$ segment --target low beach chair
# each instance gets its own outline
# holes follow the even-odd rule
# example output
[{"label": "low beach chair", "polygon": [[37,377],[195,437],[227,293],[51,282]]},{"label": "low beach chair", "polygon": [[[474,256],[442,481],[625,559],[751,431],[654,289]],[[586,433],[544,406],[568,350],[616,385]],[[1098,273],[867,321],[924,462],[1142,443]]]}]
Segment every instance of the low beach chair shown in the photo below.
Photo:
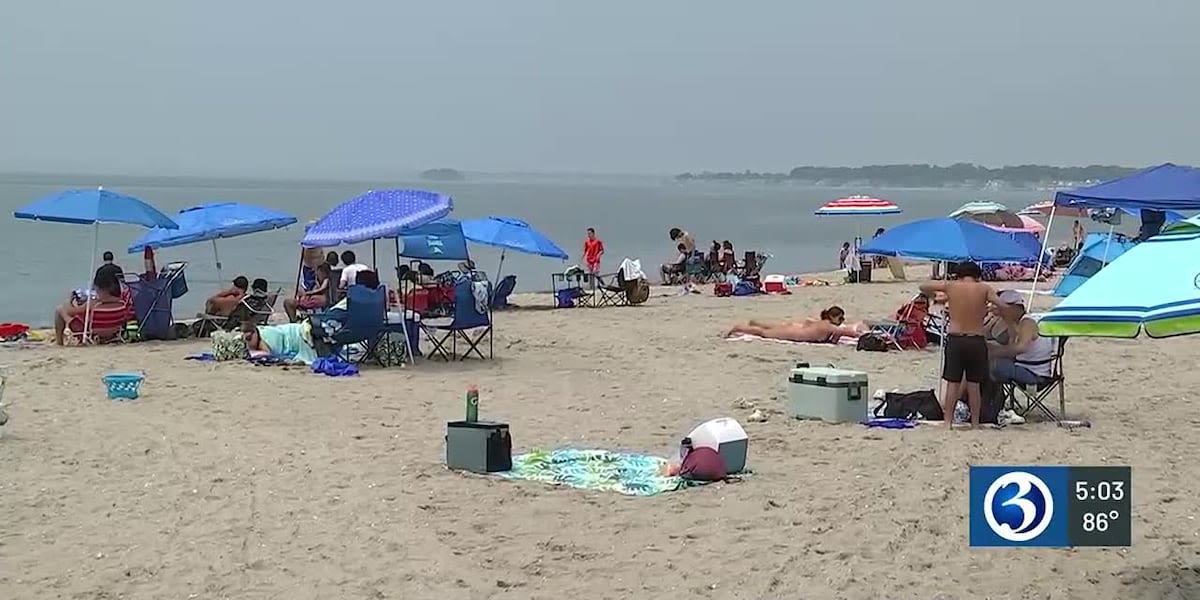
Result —
[{"label": "low beach chair", "polygon": [[[1037,383],[1028,385],[1014,382],[1002,382],[1009,409],[1023,417],[1036,412],[1050,420],[1060,423],[1065,415],[1065,377],[1063,371],[1063,358],[1068,337],[1056,338],[1055,349],[1050,359],[1051,371],[1049,376],[1040,379]],[[1059,404],[1057,412],[1046,404],[1051,394],[1057,390]]]},{"label": "low beach chair", "polygon": [[213,331],[219,330],[226,331],[232,331],[240,328],[243,323],[252,323],[256,325],[267,325],[274,312],[274,307],[278,297],[283,292],[281,287],[272,292],[252,292],[243,297],[237,306],[227,315],[214,315],[202,313],[197,315],[197,321],[192,324],[192,333],[194,337],[206,337]]},{"label": "low beach chair", "polygon": [[347,307],[345,320],[342,327],[333,337],[334,345],[333,351],[335,356],[347,362],[353,362],[352,349],[360,350],[356,362],[361,363],[373,359],[381,366],[386,366],[376,350],[381,339],[387,332],[387,289],[381,286],[373,290],[365,286],[355,285],[346,290]]},{"label": "low beach chair", "polygon": [[508,308],[510,305],[507,298],[514,292],[517,281],[516,275],[506,275],[495,287],[491,293],[490,308],[494,310]]},{"label": "low beach chair", "polygon": [[[494,358],[494,343],[493,328],[490,312],[485,308],[481,311],[476,300],[475,285],[488,285],[482,281],[475,281],[470,278],[462,278],[454,285],[454,309],[450,323],[441,325],[422,322],[421,326],[433,348],[428,354],[429,358],[438,357],[448,362],[454,359],[464,360],[474,352],[480,359]],[[457,354],[457,344],[460,337],[466,345],[466,349],[461,356]],[[482,352],[480,345],[486,337],[488,345],[488,352],[486,358]]]},{"label": "low beach chair", "polygon": [[67,323],[67,329],[70,340],[81,345],[106,343],[117,341],[124,341],[126,332],[131,321],[136,323],[136,319],[131,305],[123,302],[119,303],[104,303],[93,307],[90,313],[90,323],[84,323],[89,318],[86,314],[77,316]]}]

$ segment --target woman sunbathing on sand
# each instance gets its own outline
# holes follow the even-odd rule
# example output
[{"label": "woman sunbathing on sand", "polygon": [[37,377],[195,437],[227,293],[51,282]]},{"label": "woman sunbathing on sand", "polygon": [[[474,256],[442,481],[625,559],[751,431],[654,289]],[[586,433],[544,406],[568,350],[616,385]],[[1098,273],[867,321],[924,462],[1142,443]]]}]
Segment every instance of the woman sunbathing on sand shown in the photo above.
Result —
[{"label": "woman sunbathing on sand", "polygon": [[845,314],[843,309],[836,305],[822,311],[818,319],[807,319],[795,322],[781,322],[775,323],[752,320],[746,325],[736,325],[722,336],[727,338],[739,335],[751,335],[768,339],[774,339],[797,342],[820,343],[837,343],[841,337],[857,337],[870,329],[863,323],[845,324]]}]

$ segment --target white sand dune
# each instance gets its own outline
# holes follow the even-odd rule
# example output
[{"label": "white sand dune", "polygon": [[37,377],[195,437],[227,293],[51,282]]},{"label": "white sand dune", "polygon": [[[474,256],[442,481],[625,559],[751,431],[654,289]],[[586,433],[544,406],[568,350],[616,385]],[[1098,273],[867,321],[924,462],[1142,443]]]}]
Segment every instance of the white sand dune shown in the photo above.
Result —
[{"label": "white sand dune", "polygon": [[[791,296],[740,298],[654,296],[644,307],[507,312],[497,315],[496,360],[367,371],[355,378],[327,378],[296,369],[183,361],[184,355],[206,349],[202,342],[75,348],[0,349],[11,418],[0,441],[0,599],[46,598],[439,598],[806,598],[1200,598],[1197,509],[1200,411],[1190,393],[1200,385],[1196,340],[1074,340],[1067,346],[1068,410],[1091,419],[1094,428],[1069,431],[1038,423],[998,430],[948,432],[930,425],[899,432],[786,420],[780,413],[788,371],[794,362],[831,363],[870,372],[872,388],[924,389],[935,385],[937,352],[858,353],[851,347],[722,341],[717,334],[735,320],[813,316],[835,303],[857,318],[886,316],[916,290],[912,283],[797,288]],[[772,416],[767,423],[749,423],[751,478],[647,499],[458,475],[442,468],[444,423],[463,413],[463,391],[472,382],[482,389],[482,416],[508,421],[517,447],[591,446],[669,453],[691,425],[719,415],[747,416],[738,399],[752,402]],[[967,547],[968,464],[1133,465],[1134,544],[1131,549],[971,550]],[[107,401],[99,377],[108,370],[145,370],[143,398],[126,404]]]}]

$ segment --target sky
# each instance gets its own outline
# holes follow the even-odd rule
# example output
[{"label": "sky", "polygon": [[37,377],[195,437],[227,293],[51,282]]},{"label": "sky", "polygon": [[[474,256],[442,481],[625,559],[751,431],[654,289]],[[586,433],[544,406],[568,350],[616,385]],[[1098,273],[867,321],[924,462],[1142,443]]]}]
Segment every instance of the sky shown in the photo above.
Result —
[{"label": "sky", "polygon": [[1200,164],[1200,35],[1200,2],[1087,0],[980,2],[957,0],[841,0],[837,2],[674,0],[584,2],[567,0],[323,0],[208,0],[204,2],[41,0],[0,5],[0,171],[295,177],[375,177],[436,167],[495,172],[669,173],[706,170],[787,170],[794,166],[973,162],[983,164]]}]

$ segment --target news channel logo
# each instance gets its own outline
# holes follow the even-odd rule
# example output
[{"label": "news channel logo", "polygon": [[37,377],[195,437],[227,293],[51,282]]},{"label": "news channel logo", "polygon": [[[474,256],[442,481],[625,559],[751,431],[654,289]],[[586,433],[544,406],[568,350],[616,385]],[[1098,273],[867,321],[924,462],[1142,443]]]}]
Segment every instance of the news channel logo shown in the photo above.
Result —
[{"label": "news channel logo", "polygon": [[970,545],[982,547],[1013,546],[1036,547],[1068,547],[1068,511],[1066,494],[1068,474],[1066,467],[970,467]]}]

